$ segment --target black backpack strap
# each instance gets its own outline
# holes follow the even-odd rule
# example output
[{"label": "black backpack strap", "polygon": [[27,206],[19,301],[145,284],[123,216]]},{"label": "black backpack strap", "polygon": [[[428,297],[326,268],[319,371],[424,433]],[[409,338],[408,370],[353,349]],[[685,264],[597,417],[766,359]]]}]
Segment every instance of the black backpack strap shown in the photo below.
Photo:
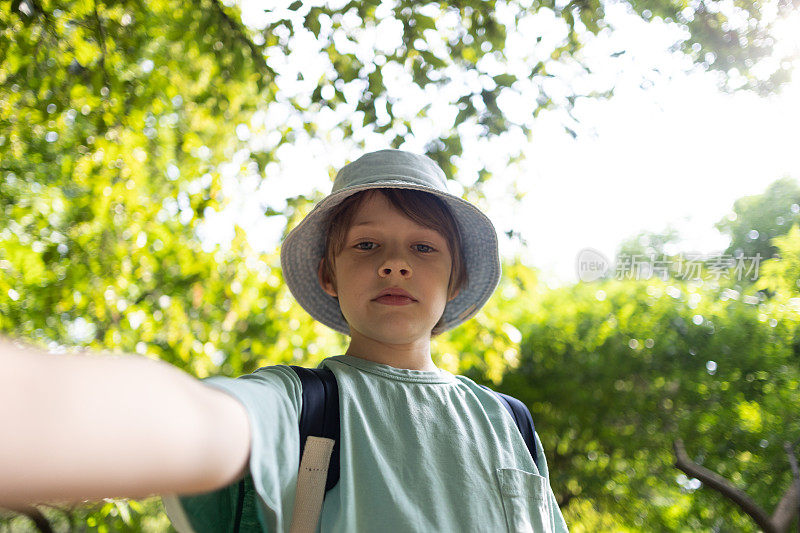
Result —
[{"label": "black backpack strap", "polygon": [[[302,405],[299,424],[300,442],[300,461],[304,452],[307,436],[327,437],[334,440],[334,446],[331,455],[326,483],[326,492],[335,486],[339,479],[339,444],[340,434],[338,386],[333,372],[326,368],[307,368],[290,365],[301,381],[302,387]],[[250,531],[255,525],[243,521],[243,516],[255,516],[256,491],[250,473],[239,481],[235,513],[233,517],[233,532]]]},{"label": "black backpack strap", "polygon": [[302,405],[299,425],[300,439],[300,457],[301,461],[305,446],[307,436],[325,437],[334,440],[334,444],[330,460],[326,482],[326,492],[335,486],[339,479],[339,454],[340,430],[338,385],[335,376],[329,368],[307,368],[290,365],[302,382]]},{"label": "black backpack strap", "polygon": [[509,395],[495,391],[484,385],[479,385],[483,388],[491,392],[499,399],[501,403],[511,415],[523,438],[534,462],[538,470],[537,454],[535,438],[535,429],[531,413],[525,404],[519,400]]}]

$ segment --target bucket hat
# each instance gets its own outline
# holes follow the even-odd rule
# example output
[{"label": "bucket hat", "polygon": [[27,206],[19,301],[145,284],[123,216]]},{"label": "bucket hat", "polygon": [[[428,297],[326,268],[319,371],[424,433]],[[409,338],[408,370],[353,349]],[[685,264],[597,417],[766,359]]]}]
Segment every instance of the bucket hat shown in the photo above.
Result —
[{"label": "bucket hat", "polygon": [[314,208],[286,237],[281,247],[281,265],[285,281],[296,300],[313,318],[339,332],[349,334],[349,327],[340,309],[338,300],[325,292],[318,281],[318,266],[325,250],[328,213],[348,197],[360,191],[381,188],[411,189],[431,193],[445,202],[456,221],[460,233],[467,274],[467,282],[455,297],[447,303],[443,313],[439,331],[445,331],[453,328],[475,315],[490,297],[499,282],[501,271],[496,230],[488,217],[475,206],[447,191],[445,174],[433,160],[425,156],[395,149],[387,149],[365,154],[342,168],[336,176],[331,193],[317,204]]}]

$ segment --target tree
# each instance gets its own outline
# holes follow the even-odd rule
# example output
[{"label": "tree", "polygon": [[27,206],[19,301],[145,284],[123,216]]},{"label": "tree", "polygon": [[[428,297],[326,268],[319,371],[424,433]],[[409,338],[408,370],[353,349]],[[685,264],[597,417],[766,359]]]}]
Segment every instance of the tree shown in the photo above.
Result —
[{"label": "tree", "polygon": [[669,227],[663,232],[659,233],[646,231],[639,234],[626,240],[619,246],[619,250],[617,254],[617,262],[621,256],[629,256],[638,255],[644,258],[654,255],[658,257],[667,255],[667,246],[674,244],[680,240],[680,235],[676,229]]},{"label": "tree", "polygon": [[[796,180],[787,177],[777,180],[769,185],[764,193],[740,198],[734,202],[733,212],[715,224],[716,229],[730,237],[730,243],[722,253],[705,255],[688,252],[673,253],[676,243],[680,242],[680,236],[674,228],[668,227],[662,232],[642,232],[622,242],[615,258],[616,273],[618,278],[620,273],[629,277],[657,275],[667,278],[684,279],[694,276],[695,272],[702,274],[716,271],[737,264],[749,282],[756,281],[761,275],[760,266],[762,261],[776,256],[781,236],[785,235],[794,224],[800,223],[800,188]],[[783,262],[773,262],[771,268],[790,268],[794,250],[787,250]],[[762,290],[771,290],[769,285],[759,284]],[[696,263],[697,269],[689,269],[689,262]],[[608,272],[605,279],[614,277],[615,272]]]},{"label": "tree", "polygon": [[762,270],[762,275],[757,286],[758,288],[767,290],[775,294],[777,299],[791,305],[796,297],[800,296],[800,224],[794,223],[789,231],[784,235],[774,237],[770,242],[776,249],[779,260],[767,261]]},{"label": "tree", "polygon": [[[264,60],[256,61],[238,14],[211,0],[191,6],[178,2],[118,3],[109,5],[78,2],[55,5],[35,2],[4,2],[0,11],[0,176],[0,330],[58,350],[73,346],[140,354],[163,359],[199,377],[248,373],[263,364],[293,361],[307,364],[324,353],[340,353],[343,340],[315,325],[297,306],[282,283],[277,253],[255,256],[239,230],[229,252],[203,250],[197,234],[198,224],[208,212],[222,206],[220,164],[231,159],[238,144],[235,127],[249,120],[260,97],[269,94],[273,76]],[[112,500],[75,507],[41,507],[27,512],[40,524],[73,527],[83,524],[101,530],[136,531],[157,519],[157,530],[167,527],[157,499],[143,502]],[[19,526],[21,518],[8,519]]]},{"label": "tree", "polygon": [[[741,489],[759,509],[776,509],[776,531],[788,528],[797,507],[789,507],[794,485],[784,443],[797,441],[800,429],[794,413],[800,406],[796,341],[799,322],[795,306],[785,305],[796,293],[769,299],[753,285],[745,290],[735,282],[654,280],[602,280],[558,289],[523,303],[529,310],[518,325],[522,333],[518,367],[504,375],[500,389],[525,401],[531,408],[549,460],[553,488],[568,517],[576,517],[589,505],[603,516],[612,516],[634,530],[756,530],[752,515],[728,498],[733,491],[714,492],[712,480],[699,471],[714,472],[727,487]],[[678,465],[693,476],[675,475],[673,448],[674,441],[681,441]],[[787,256],[798,245],[794,231],[795,238],[785,251]],[[779,260],[774,258],[763,266],[770,272]]]},{"label": "tree", "polygon": [[676,459],[675,466],[687,474],[699,480],[710,488],[714,489],[740,507],[763,531],[771,533],[783,533],[789,531],[793,519],[798,509],[798,499],[800,499],[800,476],[797,472],[797,460],[793,443],[786,442],[784,446],[789,462],[792,467],[795,479],[783,493],[781,498],[772,515],[748,496],[745,490],[740,489],[732,482],[691,460],[681,440],[677,439],[674,443],[674,447]]},{"label": "tree", "polygon": [[[800,497],[800,473],[797,462],[796,449],[800,442],[795,439],[784,441],[783,446],[787,461],[786,464],[791,467],[794,479],[784,490],[776,486],[771,487],[773,491],[781,496],[772,513],[751,498],[746,487],[741,487],[735,481],[726,478],[692,461],[687,452],[681,439],[677,438],[673,444],[676,467],[706,484],[740,507],[763,531],[776,533],[789,531],[794,517],[798,510],[798,501]],[[753,288],[761,290],[766,289],[772,294],[771,307],[789,324],[795,335],[788,336],[785,348],[791,352],[795,361],[800,351],[800,344],[797,339],[798,321],[792,311],[800,310],[800,285],[798,281],[800,277],[800,230],[795,223],[786,235],[773,238],[770,244],[776,249],[778,255],[764,264],[762,275]],[[773,327],[777,326],[777,318],[769,319],[769,325]],[[787,304],[791,311],[786,313]]]},{"label": "tree", "polygon": [[719,221],[715,226],[720,232],[731,237],[731,242],[725,253],[733,255],[741,254],[752,258],[758,254],[765,259],[772,258],[777,251],[777,246],[771,242],[776,236],[784,235],[794,223],[800,223],[800,186],[795,179],[785,177],[770,184],[764,193],[738,199],[734,204],[733,213]]}]

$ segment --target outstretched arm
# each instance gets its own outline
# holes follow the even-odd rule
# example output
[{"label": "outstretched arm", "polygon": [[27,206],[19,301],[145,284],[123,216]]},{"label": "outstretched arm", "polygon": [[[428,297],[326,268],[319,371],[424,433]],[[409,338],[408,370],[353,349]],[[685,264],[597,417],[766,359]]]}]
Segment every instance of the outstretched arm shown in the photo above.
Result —
[{"label": "outstretched arm", "polygon": [[214,490],[239,478],[246,469],[250,448],[250,428],[245,408],[233,397],[210,387],[169,364],[139,356],[125,355],[51,354],[29,347],[20,348],[8,339],[0,339],[0,506],[12,507],[45,501],[71,503],[107,497],[141,498],[154,494],[189,494]]}]

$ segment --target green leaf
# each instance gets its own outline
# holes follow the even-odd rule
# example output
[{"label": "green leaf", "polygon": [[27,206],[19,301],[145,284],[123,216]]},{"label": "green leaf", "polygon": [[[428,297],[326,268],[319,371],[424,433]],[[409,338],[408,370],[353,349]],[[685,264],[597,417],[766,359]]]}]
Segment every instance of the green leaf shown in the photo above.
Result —
[{"label": "green leaf", "polygon": [[510,87],[517,79],[515,75],[509,74],[501,74],[493,77],[494,82],[500,86],[506,87]]}]

